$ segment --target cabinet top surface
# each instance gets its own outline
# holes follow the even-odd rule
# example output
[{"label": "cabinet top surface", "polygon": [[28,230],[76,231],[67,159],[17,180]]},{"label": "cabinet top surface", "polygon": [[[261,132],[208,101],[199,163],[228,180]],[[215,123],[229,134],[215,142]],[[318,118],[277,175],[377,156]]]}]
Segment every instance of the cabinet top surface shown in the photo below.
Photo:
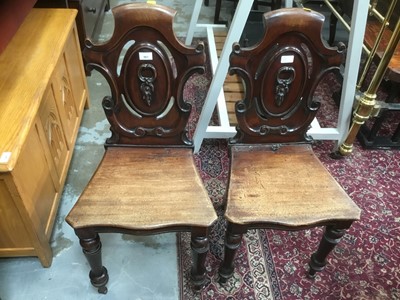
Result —
[{"label": "cabinet top surface", "polygon": [[32,9],[7,47],[0,56],[0,89],[1,93],[0,100],[0,172],[8,172],[14,168],[19,154],[35,118],[43,96],[53,71],[62,51],[75,20],[76,11],[69,9]]}]

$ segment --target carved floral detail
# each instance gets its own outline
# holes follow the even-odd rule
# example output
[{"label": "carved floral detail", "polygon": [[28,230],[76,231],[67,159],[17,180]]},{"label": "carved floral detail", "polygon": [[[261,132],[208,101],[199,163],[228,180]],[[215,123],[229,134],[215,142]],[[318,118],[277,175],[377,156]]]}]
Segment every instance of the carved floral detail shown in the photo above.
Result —
[{"label": "carved floral detail", "polygon": [[289,87],[290,85],[294,80],[296,76],[296,73],[294,68],[290,66],[282,66],[278,71],[276,78],[277,83],[275,91],[276,92],[275,97],[275,102],[277,106],[281,106],[287,93],[289,92]]},{"label": "carved floral detail", "polygon": [[141,64],[139,67],[138,71],[138,75],[140,82],[142,82],[140,86],[140,89],[142,93],[142,98],[150,108],[153,97],[154,89],[153,81],[154,82],[157,76],[156,68],[151,64],[146,63],[148,64]]}]

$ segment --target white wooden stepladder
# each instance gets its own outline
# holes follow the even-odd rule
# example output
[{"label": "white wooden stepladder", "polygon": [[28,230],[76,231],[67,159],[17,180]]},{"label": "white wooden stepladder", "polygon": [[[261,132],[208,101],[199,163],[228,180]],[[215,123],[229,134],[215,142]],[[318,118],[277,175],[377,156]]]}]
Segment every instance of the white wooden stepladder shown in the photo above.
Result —
[{"label": "white wooden stepladder", "polygon": [[[242,33],[252,6],[254,0],[239,0],[219,59],[218,58],[215,44],[214,29],[225,25],[203,24],[197,24],[203,0],[196,0],[185,43],[190,46],[196,28],[201,27],[206,28],[213,76],[197,126],[193,137],[194,143],[194,151],[198,152],[204,138],[229,138],[235,135],[236,129],[229,122],[223,88],[224,81],[228,71],[229,65],[229,56],[234,42],[238,42]],[[356,88],[356,84],[360,62],[363,40],[367,17],[369,1],[363,0],[354,0],[351,29],[349,39],[349,43],[343,78],[343,87],[342,91],[337,124],[337,128],[321,128],[316,118],[307,134],[318,140],[334,140],[338,144],[342,143],[346,136],[349,127]],[[209,122],[216,106],[218,111],[219,121],[220,126],[210,126]],[[285,0],[285,7],[292,7],[294,0]],[[324,0],[326,3],[330,0]]]}]

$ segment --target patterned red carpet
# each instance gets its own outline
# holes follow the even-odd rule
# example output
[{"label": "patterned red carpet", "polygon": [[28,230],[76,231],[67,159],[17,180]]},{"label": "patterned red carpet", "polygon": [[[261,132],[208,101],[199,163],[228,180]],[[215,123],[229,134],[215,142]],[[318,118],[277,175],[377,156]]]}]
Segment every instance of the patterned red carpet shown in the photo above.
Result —
[{"label": "patterned red carpet", "polygon": [[[331,141],[315,141],[314,146],[315,152],[326,167],[357,204],[362,208],[362,216],[360,221],[355,223],[329,257],[326,269],[313,280],[306,278],[307,264],[310,256],[315,250],[322,233],[322,229],[293,232],[284,232],[269,230],[251,230],[245,237],[238,253],[234,278],[224,285],[219,285],[217,271],[223,255],[224,231],[224,222],[222,217],[214,226],[210,239],[211,247],[207,262],[208,282],[205,288],[199,292],[193,292],[188,278],[191,261],[190,239],[187,234],[178,235],[179,263],[182,271],[180,281],[182,299],[382,299],[400,299],[400,150],[364,150],[356,142],[353,154],[343,159],[336,160],[329,157],[334,145]],[[222,209],[226,187],[229,164],[226,142],[221,140],[206,140],[195,158],[205,185],[220,216],[223,214]],[[315,95],[322,103],[323,108],[320,113],[320,120],[323,126],[333,125],[338,111],[330,96],[340,87],[334,76],[330,76],[319,87]],[[206,93],[208,82],[205,76],[196,76],[187,86],[186,97],[194,100],[193,124],[196,124],[202,101]]]}]

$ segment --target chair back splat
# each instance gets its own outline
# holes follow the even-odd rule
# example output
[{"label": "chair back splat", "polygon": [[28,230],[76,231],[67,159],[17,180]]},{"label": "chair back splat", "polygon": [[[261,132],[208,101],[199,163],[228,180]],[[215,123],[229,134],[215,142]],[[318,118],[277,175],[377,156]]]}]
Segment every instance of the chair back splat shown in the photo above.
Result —
[{"label": "chair back splat", "polygon": [[146,4],[137,4],[128,6],[123,5],[113,9],[115,21],[115,28],[112,38],[104,44],[95,45],[87,39],[83,53],[86,60],[88,71],[95,68],[105,77],[110,86],[112,95],[104,97],[102,104],[108,120],[111,125],[112,137],[107,140],[106,146],[119,145],[176,145],[191,146],[185,127],[191,110],[191,105],[183,101],[183,92],[184,84],[193,73],[204,73],[205,56],[203,43],[199,43],[196,48],[189,48],[176,39],[173,30],[173,19],[176,12],[166,7],[156,6],[150,10]]},{"label": "chair back splat", "polygon": [[240,75],[245,85],[245,99],[236,103],[235,110],[238,123],[238,133],[231,141],[231,143],[273,143],[306,142],[310,140],[306,133],[320,106],[318,102],[314,102],[312,98],[317,85],[325,73],[339,67],[343,60],[344,54],[344,44],[339,48],[328,48],[321,39],[320,33],[323,25],[324,17],[318,13],[299,9],[283,9],[264,14],[265,35],[258,44],[250,48],[242,49],[238,43],[234,44],[230,60],[230,73]]}]

